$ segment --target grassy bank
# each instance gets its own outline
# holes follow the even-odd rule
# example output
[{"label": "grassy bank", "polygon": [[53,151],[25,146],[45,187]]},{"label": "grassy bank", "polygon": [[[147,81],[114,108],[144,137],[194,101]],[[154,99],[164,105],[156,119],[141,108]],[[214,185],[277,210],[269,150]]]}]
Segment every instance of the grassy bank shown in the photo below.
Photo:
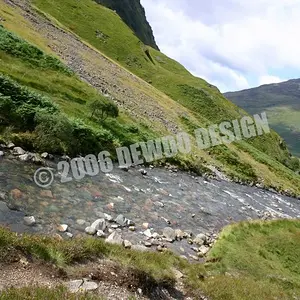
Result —
[{"label": "grassy bank", "polygon": [[[175,282],[174,268],[182,272],[184,277],[185,288],[197,299],[204,294],[213,300],[218,299],[222,300],[291,299],[298,299],[300,295],[300,265],[299,261],[300,251],[300,221],[294,220],[277,220],[268,222],[247,222],[231,225],[225,228],[210,252],[204,263],[190,263],[184,259],[180,258],[169,252],[164,253],[140,252],[125,249],[119,246],[107,244],[101,240],[92,238],[63,241],[59,241],[55,238],[26,235],[16,235],[4,229],[0,229],[0,263],[10,263],[10,259],[20,252],[24,255],[30,255],[37,259],[54,264],[63,270],[79,262],[95,261],[99,258],[107,258],[117,263],[123,268],[141,280],[146,280],[144,290],[154,285],[172,286]],[[2,299],[13,299],[2,295]],[[37,293],[46,291],[37,290]],[[8,293],[13,295],[13,290]],[[64,293],[63,289],[60,293]]]}]

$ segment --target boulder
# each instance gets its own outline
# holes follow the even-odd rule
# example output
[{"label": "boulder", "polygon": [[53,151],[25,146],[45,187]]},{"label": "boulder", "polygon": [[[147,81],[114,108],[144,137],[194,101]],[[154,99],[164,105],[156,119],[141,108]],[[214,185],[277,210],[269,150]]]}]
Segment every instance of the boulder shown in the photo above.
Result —
[{"label": "boulder", "polygon": [[121,245],[123,244],[123,240],[120,234],[115,231],[116,232],[111,233],[106,239],[105,241],[108,243],[112,244],[116,244]]},{"label": "boulder", "polygon": [[167,240],[168,241],[172,242],[176,239],[176,235],[175,230],[170,227],[167,227],[163,229],[163,235]]},{"label": "boulder", "polygon": [[34,216],[30,216],[28,217],[24,217],[24,224],[28,226],[32,226],[36,224],[36,221]]},{"label": "boulder", "polygon": [[20,147],[14,147],[13,150],[13,154],[17,156],[22,155],[23,155],[27,152],[24,150]]}]

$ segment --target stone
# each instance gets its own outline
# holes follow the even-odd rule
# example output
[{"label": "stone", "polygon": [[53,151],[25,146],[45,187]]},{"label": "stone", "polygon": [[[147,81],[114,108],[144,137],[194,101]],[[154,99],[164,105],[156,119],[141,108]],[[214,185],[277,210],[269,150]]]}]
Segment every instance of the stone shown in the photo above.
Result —
[{"label": "stone", "polygon": [[206,242],[207,238],[204,234],[198,234],[193,241],[193,243],[194,243],[199,246],[201,246]]},{"label": "stone", "polygon": [[82,280],[74,280],[70,281],[65,284],[67,288],[69,291],[69,292],[73,293],[77,293],[82,285],[83,285],[84,281]]},{"label": "stone", "polygon": [[52,200],[53,196],[52,191],[50,190],[43,190],[40,192],[40,196],[46,198],[51,198]]},{"label": "stone", "polygon": [[152,243],[147,241],[146,242],[145,240],[144,245],[149,248],[152,247]]},{"label": "stone", "polygon": [[116,219],[115,218],[115,222],[121,226],[125,226],[126,224],[126,218],[122,215],[118,215]]},{"label": "stone", "polygon": [[109,222],[113,221],[113,217],[111,215],[104,213],[104,219],[108,221]]},{"label": "stone", "polygon": [[135,231],[136,230],[135,226],[129,226],[129,230],[131,231]]},{"label": "stone", "polygon": [[0,151],[0,157],[3,157],[5,155],[3,151]]},{"label": "stone", "polygon": [[80,291],[86,292],[91,291],[96,291],[94,290],[98,289],[98,284],[96,282],[87,280],[84,280],[84,281],[81,287],[80,286]]},{"label": "stone", "polygon": [[133,250],[143,252],[148,251],[148,248],[142,245],[134,245],[130,248]]},{"label": "stone", "polygon": [[0,212],[5,212],[9,211],[9,208],[8,208],[6,203],[2,201],[0,201]]},{"label": "stone", "polygon": [[126,240],[123,241],[123,245],[126,249],[130,249],[132,247],[132,243],[130,241]]},{"label": "stone", "polygon": [[94,227],[90,226],[85,228],[85,232],[90,235],[92,235],[96,234],[97,231]]},{"label": "stone", "polygon": [[157,248],[156,248],[158,252],[163,252],[163,247],[160,245],[158,245]]},{"label": "stone", "polygon": [[62,233],[67,231],[68,229],[68,225],[66,224],[62,224],[58,226],[57,230],[60,232],[62,232]]},{"label": "stone", "polygon": [[183,273],[182,273],[178,270],[174,268],[172,268],[172,270],[174,274],[176,279],[178,280],[184,277]]},{"label": "stone", "polygon": [[182,240],[185,236],[184,232],[182,230],[178,229],[176,229],[175,232],[177,240]]},{"label": "stone", "polygon": [[41,154],[41,158],[43,159],[47,159],[49,156],[50,155],[46,152],[45,152]]},{"label": "stone", "polygon": [[68,238],[73,238],[73,234],[69,232],[67,232],[65,233]]},{"label": "stone", "polygon": [[115,224],[111,225],[111,228],[114,229],[118,229],[119,227],[119,225],[118,224]]},{"label": "stone", "polygon": [[145,176],[147,175],[147,171],[143,169],[142,171],[141,169],[141,173],[144,177]]},{"label": "stone", "polygon": [[148,229],[149,227],[149,223],[143,223],[142,226],[144,229]]},{"label": "stone", "polygon": [[106,230],[107,226],[105,219],[99,219],[97,220],[93,223],[92,223],[91,227],[95,229],[95,231],[101,230],[104,231]]},{"label": "stone", "polygon": [[199,256],[201,257],[206,255],[209,251],[209,247],[207,247],[203,245],[203,247],[202,245],[199,249]]},{"label": "stone", "polygon": [[106,237],[106,233],[105,235],[104,231],[100,230],[97,231],[97,236],[101,238]]},{"label": "stone", "polygon": [[108,243],[113,244],[117,244],[121,245],[123,244],[123,240],[120,234],[116,232],[112,232],[114,233],[111,233],[105,241]]},{"label": "stone", "polygon": [[24,224],[28,226],[32,226],[36,224],[36,221],[34,216],[30,216],[28,217],[24,217]]},{"label": "stone", "polygon": [[167,227],[163,229],[163,236],[169,241],[174,241],[176,239],[176,235],[175,230],[169,227]]},{"label": "stone", "polygon": [[18,155],[18,159],[21,161],[22,161],[26,162],[30,160],[31,158],[30,154],[24,154],[19,156]]},{"label": "stone", "polygon": [[35,155],[34,153],[31,157],[31,161],[35,163],[36,164],[41,164],[43,163],[43,159],[39,156],[41,155],[35,153]]},{"label": "stone", "polygon": [[85,225],[86,221],[82,219],[78,219],[77,221],[76,219],[76,223],[81,226]]},{"label": "stone", "polygon": [[152,236],[151,230],[149,229],[148,229],[142,233],[146,236],[146,237],[151,238]]},{"label": "stone", "polygon": [[11,149],[15,147],[15,144],[13,143],[9,143],[7,146],[8,149]]}]

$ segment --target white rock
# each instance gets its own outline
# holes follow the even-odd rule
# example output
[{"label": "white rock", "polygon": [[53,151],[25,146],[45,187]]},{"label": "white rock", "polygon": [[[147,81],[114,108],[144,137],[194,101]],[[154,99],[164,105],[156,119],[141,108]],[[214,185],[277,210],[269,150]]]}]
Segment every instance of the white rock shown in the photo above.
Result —
[{"label": "white rock", "polygon": [[122,245],[123,241],[123,240],[120,234],[116,232],[112,232],[114,233],[111,233],[105,241],[108,243],[115,244],[117,244]]},{"label": "white rock", "polygon": [[105,231],[99,230],[97,232],[97,236],[100,237],[105,237],[106,236],[104,232]]},{"label": "white rock", "polygon": [[152,236],[151,230],[149,229],[148,229],[142,233],[147,237],[151,238]]},{"label": "white rock", "polygon": [[57,228],[59,232],[66,232],[68,229],[68,225],[64,224],[62,224]]},{"label": "white rock", "polygon": [[105,231],[105,230],[107,226],[105,219],[101,218],[103,219],[99,219],[97,220],[93,223],[92,223],[91,227],[95,229],[96,231],[100,230]]},{"label": "white rock", "polygon": [[132,243],[130,241],[126,240],[123,241],[123,245],[126,249],[130,249],[132,247]]},{"label": "white rock", "polygon": [[21,147],[14,147],[13,150],[13,154],[16,155],[24,155],[26,153],[25,149],[24,151]]},{"label": "white rock", "polygon": [[85,232],[90,235],[92,235],[96,234],[97,230],[93,227],[90,226],[85,228]]},{"label": "white rock", "polygon": [[0,157],[4,156],[5,155],[3,151],[0,151]]},{"label": "white rock", "polygon": [[28,226],[32,226],[36,224],[36,221],[34,216],[30,216],[28,217],[24,217],[24,224]]}]

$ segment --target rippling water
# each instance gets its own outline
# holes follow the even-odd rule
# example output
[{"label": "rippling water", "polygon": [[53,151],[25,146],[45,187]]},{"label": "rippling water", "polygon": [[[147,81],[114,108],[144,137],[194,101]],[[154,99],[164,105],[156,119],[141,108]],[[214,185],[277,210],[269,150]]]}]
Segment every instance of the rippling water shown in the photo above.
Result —
[{"label": "rippling water", "polygon": [[[16,160],[1,159],[0,164],[0,200],[6,202],[10,208],[15,209],[8,211],[0,207],[0,222],[9,226],[15,231],[33,231],[47,233],[54,233],[58,224],[69,224],[71,232],[76,233],[83,232],[84,228],[80,227],[76,221],[82,219],[88,222],[96,221],[98,212],[105,212],[115,216],[122,214],[136,223],[137,233],[126,232],[122,233],[135,241],[141,240],[143,236],[138,232],[142,230],[142,224],[146,222],[158,232],[168,225],[167,220],[174,229],[178,228],[196,233],[219,231],[223,226],[235,221],[255,219],[261,218],[267,211],[280,218],[300,217],[300,204],[299,200],[282,196],[253,187],[244,186],[223,181],[207,181],[200,177],[195,177],[183,172],[174,173],[163,169],[147,169],[148,175],[142,176],[139,166],[126,172],[117,168],[110,174],[101,174],[95,177],[87,177],[82,180],[62,184],[57,177],[53,185],[47,190],[39,188],[33,181],[33,175],[37,167],[27,163],[23,163]],[[37,226],[29,228],[23,225],[23,214],[34,215],[37,220]]]}]

